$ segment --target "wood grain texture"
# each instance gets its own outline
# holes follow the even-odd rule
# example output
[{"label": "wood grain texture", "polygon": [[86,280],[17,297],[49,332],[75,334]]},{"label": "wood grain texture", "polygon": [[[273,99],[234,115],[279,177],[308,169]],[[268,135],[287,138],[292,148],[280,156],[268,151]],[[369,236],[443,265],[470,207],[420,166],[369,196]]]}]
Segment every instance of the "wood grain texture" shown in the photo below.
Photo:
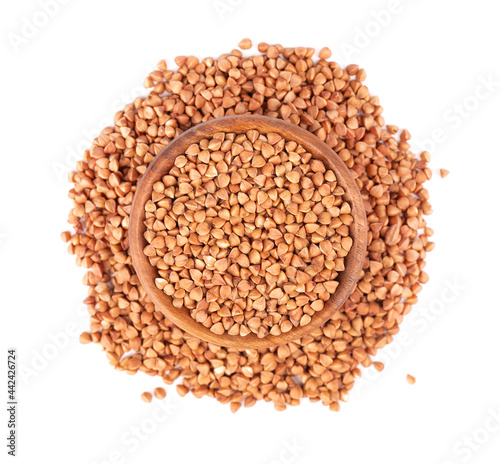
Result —
[{"label": "wood grain texture", "polygon": [[[172,141],[152,162],[140,181],[133,202],[129,228],[129,239],[132,262],[141,284],[157,308],[170,320],[179,327],[194,336],[213,344],[241,349],[269,347],[298,339],[328,321],[340,308],[353,290],[358,280],[366,256],[367,236],[366,217],[362,199],[358,188],[344,163],[335,152],[313,134],[306,130],[292,124],[275,118],[247,115],[218,118],[195,126]],[[353,240],[353,245],[345,260],[345,271],[338,274],[339,285],[336,291],[326,303],[324,309],[315,313],[309,325],[294,327],[290,332],[275,336],[270,335],[261,339],[252,333],[244,337],[224,334],[220,335],[215,334],[192,318],[187,308],[174,308],[170,297],[156,287],[154,280],[158,276],[156,268],[151,265],[143,250],[147,243],[144,237],[145,227],[145,203],[150,199],[153,185],[170,171],[176,157],[184,153],[190,145],[217,132],[243,133],[256,128],[261,134],[276,133],[288,140],[292,140],[302,145],[305,149],[335,172],[338,183],[346,192],[345,198],[351,206],[354,220],[350,227],[350,235]]]}]

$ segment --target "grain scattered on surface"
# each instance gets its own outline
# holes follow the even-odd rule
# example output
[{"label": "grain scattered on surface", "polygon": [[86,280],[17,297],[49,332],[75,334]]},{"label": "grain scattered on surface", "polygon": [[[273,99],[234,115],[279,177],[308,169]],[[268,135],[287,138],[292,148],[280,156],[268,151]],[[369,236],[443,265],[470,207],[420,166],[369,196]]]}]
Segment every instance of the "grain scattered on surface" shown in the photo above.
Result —
[{"label": "grain scattered on surface", "polygon": [[322,59],[329,59],[332,55],[331,50],[327,47],[323,47],[319,52],[319,58]]},{"label": "grain scattered on surface", "polygon": [[165,389],[161,387],[158,387],[154,389],[154,395],[156,398],[161,400],[165,398],[167,393]]},{"label": "grain scattered on surface", "polygon": [[252,46],[252,41],[246,37],[239,42],[238,47],[243,50],[247,50],[251,48]]},{"label": "grain scattered on surface", "polygon": [[92,338],[89,332],[84,332],[80,335],[79,340],[81,344],[87,344],[92,342]]}]

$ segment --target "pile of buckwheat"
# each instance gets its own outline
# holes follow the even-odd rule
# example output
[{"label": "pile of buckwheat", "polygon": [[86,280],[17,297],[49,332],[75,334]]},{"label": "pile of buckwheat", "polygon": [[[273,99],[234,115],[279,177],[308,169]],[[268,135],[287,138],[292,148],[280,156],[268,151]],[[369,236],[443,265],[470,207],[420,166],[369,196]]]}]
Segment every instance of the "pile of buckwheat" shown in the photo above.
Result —
[{"label": "pile of buckwheat", "polygon": [[[332,410],[339,410],[339,401],[346,401],[362,366],[369,367],[376,352],[391,342],[403,318],[417,301],[417,295],[428,278],[424,271],[426,254],[435,245],[428,240],[432,233],[422,216],[432,212],[424,184],[431,176],[428,152],[423,152],[418,159],[410,150],[409,132],[385,123],[378,97],[372,97],[364,83],[365,71],[354,64],[344,68],[328,60],[332,54],[325,48],[320,51],[318,60],[313,59],[314,49],[301,47],[290,48],[262,43],[258,47],[260,54],[244,57],[239,50],[214,58],[199,59],[193,56],[176,58],[177,70],[168,69],[164,60],[145,80],[145,86],[151,89],[148,97],[136,99],[115,115],[114,126],[103,129],[70,176],[73,187],[68,195],[75,201],[68,218],[75,232],[62,234],[78,265],[88,268],[83,281],[89,288],[86,302],[90,315],[90,331],[81,335],[81,343],[97,342],[104,348],[111,365],[132,375],[138,371],[161,376],[166,384],[177,383],[177,391],[182,396],[190,391],[197,397],[208,395],[223,403],[230,403],[232,411],[251,406],[259,400],[272,401],[277,410],[284,410],[287,405],[298,405],[303,397],[322,402]],[[239,351],[202,342],[176,327],[150,302],[133,269],[128,251],[128,228],[131,205],[138,181],[156,155],[174,138],[190,127],[210,119],[235,114],[255,114],[280,118],[307,129],[335,150],[350,170],[362,193],[368,221],[368,249],[362,273],[356,288],[339,312],[321,328],[296,341],[267,349]],[[247,38],[239,44],[243,50],[251,47]],[[377,362],[374,367],[380,371],[384,366]]]},{"label": "pile of buckwheat", "polygon": [[294,327],[307,325],[316,311],[321,311],[339,284],[335,277],[345,269],[344,260],[354,243],[348,231],[353,221],[350,204],[343,199],[345,191],[337,182],[336,174],[298,144],[273,133],[261,134],[254,129],[242,134],[220,132],[189,147],[183,155],[177,157],[169,173],[154,184],[150,199],[145,203],[146,245],[143,251],[157,271],[156,286],[172,298],[173,307],[188,307],[193,318],[215,333],[244,336],[254,332],[259,338],[288,332]]}]

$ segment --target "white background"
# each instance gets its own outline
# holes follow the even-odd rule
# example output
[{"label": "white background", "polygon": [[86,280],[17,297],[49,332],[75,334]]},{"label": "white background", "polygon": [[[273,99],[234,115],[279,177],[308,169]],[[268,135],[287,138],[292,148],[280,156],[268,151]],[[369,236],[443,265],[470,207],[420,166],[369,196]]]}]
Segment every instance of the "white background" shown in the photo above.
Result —
[{"label": "white background", "polygon": [[[6,415],[2,404],[2,462],[99,463],[179,462],[232,463],[361,463],[492,464],[500,462],[499,271],[498,223],[500,66],[499,55],[498,1],[484,0],[270,1],[235,0],[205,1],[67,1],[45,22],[40,0],[3,2],[0,18],[2,62],[0,220],[0,254],[2,378],[6,379],[6,347],[17,346],[21,366],[19,374],[18,458],[6,457]],[[80,346],[77,335],[89,325],[81,301],[86,295],[82,274],[59,237],[71,206],[65,174],[102,125],[111,123],[114,112],[137,95],[146,73],[163,57],[172,65],[175,55],[217,56],[234,48],[242,37],[290,46],[329,46],[339,64],[359,63],[368,73],[367,84],[372,93],[380,96],[387,122],[409,129],[417,147],[430,145],[435,176],[429,186],[434,213],[429,220],[437,245],[427,261],[431,281],[425,286],[419,302],[401,328],[401,335],[379,355],[388,365],[380,375],[369,369],[339,414],[309,402],[279,413],[267,402],[231,415],[229,408],[207,398],[179,397],[173,387],[168,389],[168,402],[142,403],[140,393],[162,385],[161,379],[138,375],[131,377],[112,369],[97,345]],[[445,180],[438,176],[439,167],[452,172]],[[407,372],[418,378],[414,386],[406,382]],[[131,438],[138,429],[142,439]]]}]

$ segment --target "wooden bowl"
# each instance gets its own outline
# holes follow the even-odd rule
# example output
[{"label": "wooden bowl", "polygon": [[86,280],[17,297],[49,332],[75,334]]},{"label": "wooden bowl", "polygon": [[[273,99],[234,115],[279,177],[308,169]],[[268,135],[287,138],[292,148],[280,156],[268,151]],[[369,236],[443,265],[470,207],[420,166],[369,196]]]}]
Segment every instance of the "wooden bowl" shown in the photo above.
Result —
[{"label": "wooden bowl", "polygon": [[[366,254],[367,230],[365,211],[360,193],[356,184],[344,163],[335,152],[309,131],[279,119],[259,116],[243,115],[219,118],[194,126],[175,139],[157,155],[143,176],[136,190],[131,213],[129,229],[130,251],[134,268],[142,285],[158,310],[164,313],[166,317],[179,327],[194,336],[217,345],[242,349],[274,346],[300,338],[328,321],[343,304],[353,290],[358,280]],[[192,318],[187,308],[175,308],[172,304],[172,298],[156,287],[154,280],[158,276],[156,268],[151,265],[143,250],[147,243],[144,237],[145,227],[145,203],[150,199],[153,185],[169,172],[176,157],[184,153],[189,146],[218,132],[245,133],[253,128],[264,134],[275,132],[287,140],[293,140],[335,172],[338,184],[346,191],[345,199],[349,202],[352,209],[353,222],[350,227],[350,234],[354,244],[345,259],[345,271],[338,274],[339,285],[323,309],[314,314],[309,325],[293,327],[291,331],[276,336],[270,335],[259,339],[256,334],[251,333],[246,336],[233,336],[226,333],[219,335],[215,334]]]}]

